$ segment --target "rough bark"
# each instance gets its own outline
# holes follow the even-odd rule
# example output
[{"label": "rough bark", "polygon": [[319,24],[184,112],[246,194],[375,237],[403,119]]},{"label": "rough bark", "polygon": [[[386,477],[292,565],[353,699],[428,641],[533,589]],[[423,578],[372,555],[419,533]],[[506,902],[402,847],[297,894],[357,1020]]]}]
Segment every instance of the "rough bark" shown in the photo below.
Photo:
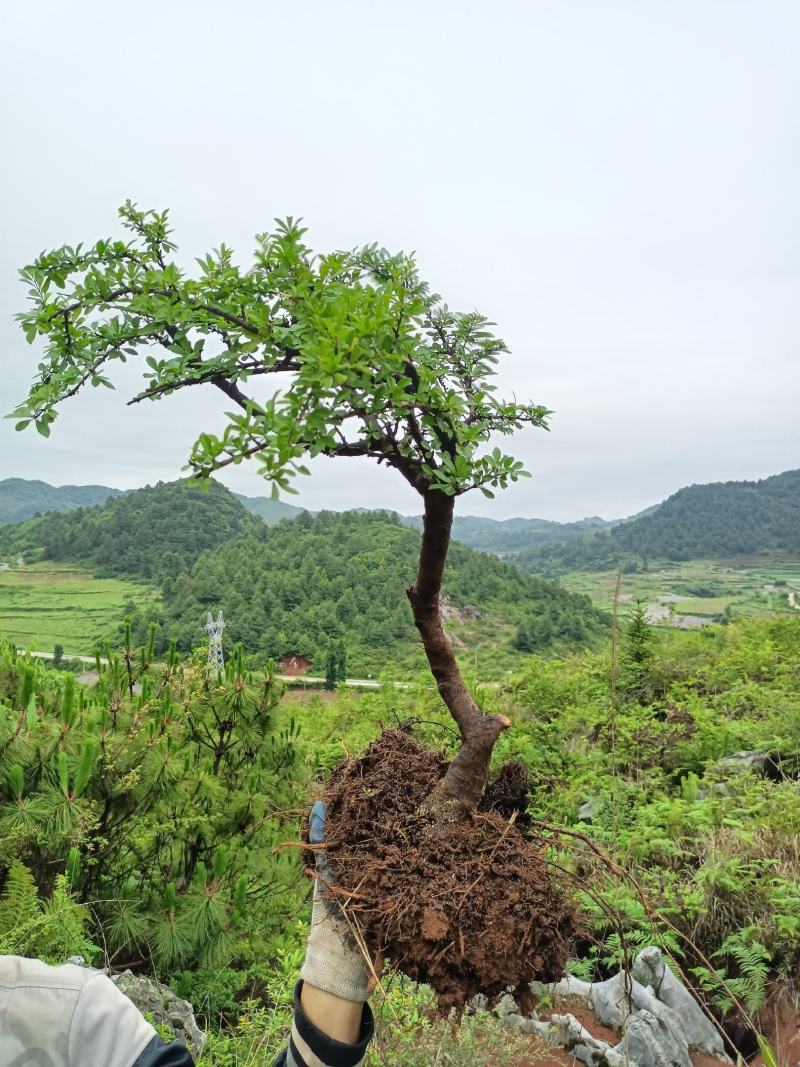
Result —
[{"label": "rough bark", "polygon": [[407,590],[416,626],[420,634],[428,662],[441,696],[461,732],[461,747],[431,799],[435,802],[457,801],[469,806],[477,805],[487,780],[492,749],[501,732],[508,727],[510,721],[501,715],[483,713],[469,692],[463,680],[451,645],[442,626],[439,603],[443,574],[450,542],[455,498],[437,491],[429,491],[424,494],[423,529],[417,577],[414,585]]}]

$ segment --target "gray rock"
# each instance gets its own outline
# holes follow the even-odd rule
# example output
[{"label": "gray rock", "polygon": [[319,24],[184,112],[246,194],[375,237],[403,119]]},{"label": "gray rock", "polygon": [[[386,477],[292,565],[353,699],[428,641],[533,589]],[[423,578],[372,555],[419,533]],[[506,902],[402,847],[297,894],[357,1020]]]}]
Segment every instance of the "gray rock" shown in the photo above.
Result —
[{"label": "gray rock", "polygon": [[552,1045],[567,1049],[576,1059],[590,1067],[626,1067],[625,1059],[605,1041],[595,1037],[571,1014],[553,1014],[548,1022],[535,1022],[533,1029]]},{"label": "gray rock", "polygon": [[120,974],[111,977],[117,986],[136,1006],[144,1014],[149,1014],[155,1026],[168,1025],[177,1039],[182,1041],[190,1050],[196,1058],[201,1051],[207,1036],[198,1026],[191,1004],[175,995],[168,987],[151,978],[134,975],[129,969]]},{"label": "gray rock", "polygon": [[[658,947],[651,947],[642,951],[635,961],[632,975],[618,974],[603,982],[591,983],[569,976],[547,989],[554,994],[579,998],[594,1014],[601,1024],[621,1033],[619,1045],[607,1050],[605,1062],[613,1067],[607,1053],[612,1052],[633,1067],[689,1067],[689,1047],[695,1047],[726,1061],[722,1039],[693,996],[669,970]],[[550,1027],[550,1039],[571,1049],[576,1057],[591,1067],[596,1067],[604,1042],[590,1044],[587,1033],[573,1017],[553,1015],[549,1023],[539,1024]]]},{"label": "gray rock", "polygon": [[604,805],[602,800],[595,798],[584,802],[579,809],[578,814],[578,819],[585,821],[592,821],[596,816],[602,812]]},{"label": "gray rock", "polygon": [[765,774],[768,766],[772,761],[769,753],[751,750],[745,750],[725,757],[717,761],[716,767],[723,770],[738,772],[750,772],[761,775]]},{"label": "gray rock", "polygon": [[495,1014],[502,1020],[508,1016],[513,1014],[520,1015],[519,1008],[514,998],[509,993],[505,993],[498,1001],[494,1008]]},{"label": "gray rock", "polygon": [[538,1033],[537,1027],[542,1025],[537,1020],[523,1016],[513,1012],[509,1012],[502,1020],[503,1026],[508,1029],[525,1033]]},{"label": "gray rock", "polygon": [[693,995],[672,972],[667,965],[659,948],[652,946],[642,951],[634,962],[633,973],[640,981],[652,987],[658,1000],[666,1005],[678,1015],[684,1035],[689,1046],[726,1060],[724,1042],[717,1028],[706,1015]]},{"label": "gray rock", "polygon": [[687,1042],[663,1016],[657,1016],[644,1008],[630,1015],[626,1021],[622,1038],[615,1051],[637,1067],[692,1067]]},{"label": "gray rock", "polygon": [[588,1002],[593,983],[579,979],[572,975],[568,975],[552,986],[545,986],[540,983],[532,983],[531,988],[534,993],[551,992],[558,995],[580,997],[584,1002]]}]

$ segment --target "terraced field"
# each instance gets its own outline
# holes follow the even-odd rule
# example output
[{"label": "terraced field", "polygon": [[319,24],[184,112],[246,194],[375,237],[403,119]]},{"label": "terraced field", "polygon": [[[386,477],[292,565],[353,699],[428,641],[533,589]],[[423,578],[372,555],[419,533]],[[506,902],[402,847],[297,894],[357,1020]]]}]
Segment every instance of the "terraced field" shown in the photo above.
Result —
[{"label": "terraced field", "polygon": [[103,638],[113,636],[123,616],[125,603],[132,600],[141,607],[154,602],[159,594],[151,587],[129,581],[95,578],[87,571],[75,565],[49,562],[42,562],[23,567],[0,571],[0,633],[16,642],[19,647],[39,651],[51,651],[56,643],[60,643],[67,653],[91,655]]},{"label": "terraced field", "polygon": [[[669,624],[669,618],[686,615],[712,618],[720,616],[729,608],[733,616],[762,616],[780,612],[792,612],[800,601],[800,558],[777,557],[745,557],[727,560],[705,560],[670,563],[656,563],[645,573],[626,574],[622,576],[620,609],[623,613],[638,600],[647,605],[664,605],[670,610],[664,613],[664,625]],[[589,595],[595,604],[608,610],[612,608],[617,572],[582,572],[565,575],[561,580],[566,588]]]}]

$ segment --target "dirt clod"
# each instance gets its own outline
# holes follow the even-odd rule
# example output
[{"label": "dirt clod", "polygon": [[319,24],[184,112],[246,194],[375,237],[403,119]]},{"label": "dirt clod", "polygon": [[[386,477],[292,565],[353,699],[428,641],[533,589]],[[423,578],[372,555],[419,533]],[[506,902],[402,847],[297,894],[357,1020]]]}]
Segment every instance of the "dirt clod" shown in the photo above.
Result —
[{"label": "dirt clod", "polygon": [[[424,748],[405,729],[386,730],[358,759],[347,759],[333,773],[325,790],[327,855],[334,877],[333,892],[359,930],[371,952],[381,951],[411,979],[429,984],[438,994],[440,1010],[459,1009],[477,992],[496,998],[509,987],[523,989],[531,980],[554,981],[562,976],[576,922],[575,908],[546,865],[540,846],[521,832],[524,808],[520,793],[523,767],[497,776],[488,808],[460,821],[437,820],[435,813],[421,807],[448,768],[444,754]],[[505,811],[519,812],[512,818],[504,817]]]}]

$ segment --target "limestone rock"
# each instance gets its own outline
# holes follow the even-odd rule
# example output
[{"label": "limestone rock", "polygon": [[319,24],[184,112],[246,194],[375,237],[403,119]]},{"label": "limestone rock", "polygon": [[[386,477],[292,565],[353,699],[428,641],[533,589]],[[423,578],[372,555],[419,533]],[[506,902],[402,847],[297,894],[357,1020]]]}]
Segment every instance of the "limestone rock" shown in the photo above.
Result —
[{"label": "limestone rock", "polygon": [[659,948],[652,946],[643,950],[634,962],[633,973],[639,980],[652,987],[658,1000],[673,1010],[679,1017],[683,1032],[690,1047],[699,1049],[717,1057],[726,1058],[724,1042],[717,1028],[703,1011],[696,999],[668,967]]},{"label": "limestone rock", "polygon": [[642,1009],[629,1016],[626,1021],[622,1038],[615,1051],[637,1067],[692,1067],[687,1041],[662,1017],[658,1017],[646,1009]]},{"label": "limestone rock", "polygon": [[191,1004],[175,995],[168,987],[149,977],[134,975],[129,969],[120,974],[111,976],[117,986],[136,1006],[144,1014],[148,1014],[155,1026],[165,1025],[169,1026],[177,1039],[183,1042],[196,1058],[200,1054],[207,1037],[197,1024]]}]

